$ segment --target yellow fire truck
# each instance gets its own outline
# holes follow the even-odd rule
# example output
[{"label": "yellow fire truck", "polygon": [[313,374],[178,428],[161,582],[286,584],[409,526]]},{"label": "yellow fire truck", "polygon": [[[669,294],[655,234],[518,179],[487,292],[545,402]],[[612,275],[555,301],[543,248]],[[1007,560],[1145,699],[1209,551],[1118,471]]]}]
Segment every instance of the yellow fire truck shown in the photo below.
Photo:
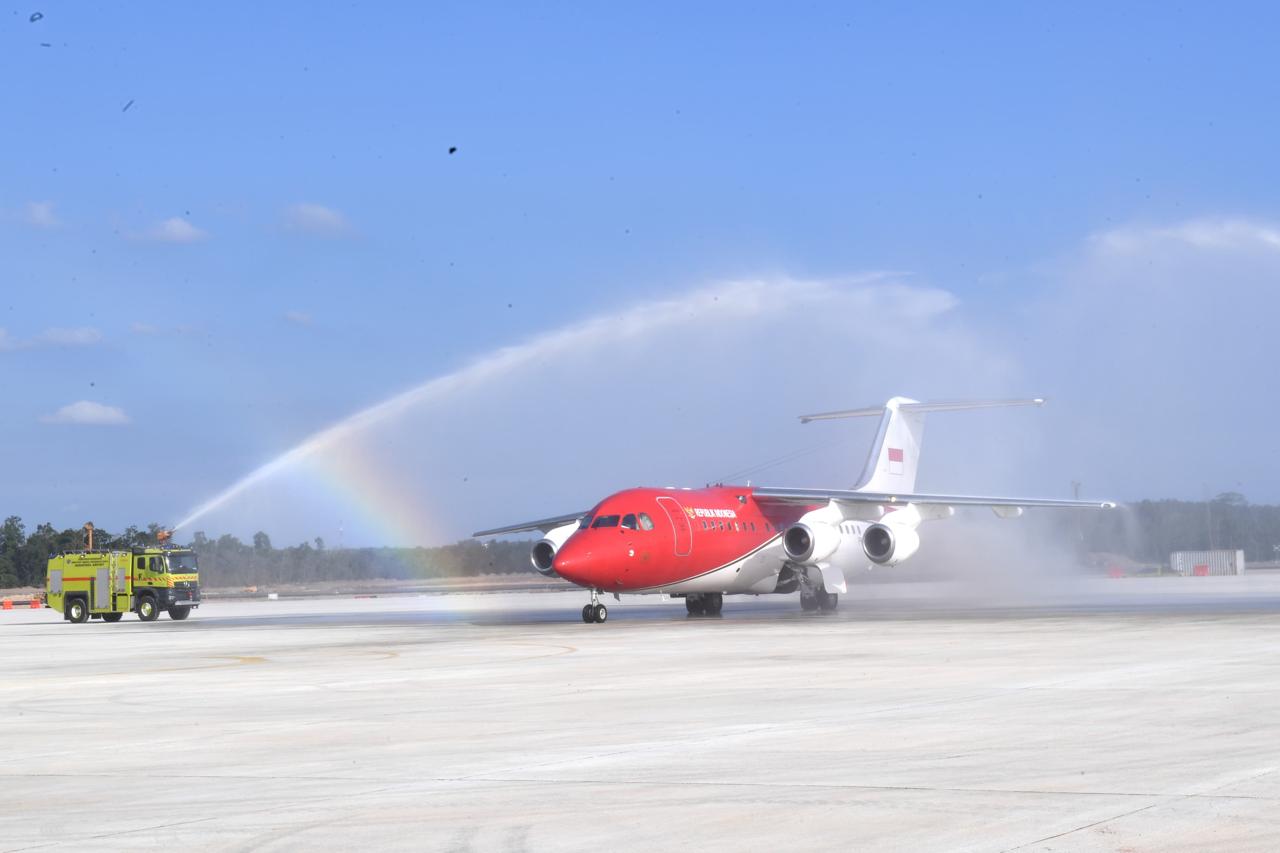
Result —
[{"label": "yellow fire truck", "polygon": [[106,622],[118,622],[126,612],[136,612],[141,622],[155,621],[165,609],[173,620],[185,620],[194,607],[198,607],[201,599],[196,554],[190,550],[164,545],[159,547],[135,548],[128,550],[99,550],[69,551],[51,556],[47,567],[46,600],[49,607],[62,612],[64,619],[77,624],[100,618]]}]

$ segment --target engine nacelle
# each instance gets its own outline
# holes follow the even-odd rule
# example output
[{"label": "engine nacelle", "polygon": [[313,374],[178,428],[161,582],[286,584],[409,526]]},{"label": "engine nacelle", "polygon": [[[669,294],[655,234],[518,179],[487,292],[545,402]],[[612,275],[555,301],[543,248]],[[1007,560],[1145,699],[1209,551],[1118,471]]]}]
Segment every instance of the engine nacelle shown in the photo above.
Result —
[{"label": "engine nacelle", "polygon": [[869,525],[864,531],[862,537],[862,547],[868,559],[879,565],[893,566],[909,558],[918,550],[920,544],[919,533],[912,528],[882,523]]},{"label": "engine nacelle", "polygon": [[797,564],[804,565],[814,565],[830,557],[839,549],[843,535],[831,525],[820,522],[797,522],[789,526],[783,533],[783,546],[788,559]]},{"label": "engine nacelle", "polygon": [[573,522],[549,530],[545,537],[534,544],[531,550],[530,557],[533,568],[544,576],[553,577],[557,576],[553,567],[555,555],[567,540],[578,528],[578,522]]}]

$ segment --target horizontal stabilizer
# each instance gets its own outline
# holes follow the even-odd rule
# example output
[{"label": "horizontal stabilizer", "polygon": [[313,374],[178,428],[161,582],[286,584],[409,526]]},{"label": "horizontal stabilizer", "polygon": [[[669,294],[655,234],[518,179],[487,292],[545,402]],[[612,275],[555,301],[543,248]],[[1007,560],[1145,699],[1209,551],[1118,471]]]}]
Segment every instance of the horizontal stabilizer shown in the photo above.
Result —
[{"label": "horizontal stabilizer", "polygon": [[[972,401],[900,402],[895,407],[898,411],[919,413],[967,410],[989,408],[1029,406],[1042,406],[1045,402],[1045,398],[984,400]],[[885,405],[863,408],[810,414],[799,416],[802,423],[819,420],[875,416],[880,416],[886,409]]]}]

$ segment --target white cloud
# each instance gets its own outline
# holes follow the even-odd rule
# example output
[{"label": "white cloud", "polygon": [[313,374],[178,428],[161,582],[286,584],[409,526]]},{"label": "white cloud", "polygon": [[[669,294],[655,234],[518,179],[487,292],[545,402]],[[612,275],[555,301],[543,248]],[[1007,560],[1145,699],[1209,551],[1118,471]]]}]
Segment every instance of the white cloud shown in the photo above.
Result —
[{"label": "white cloud", "polygon": [[1094,235],[1092,239],[1094,245],[1106,251],[1118,253],[1138,253],[1157,246],[1179,245],[1201,250],[1226,250],[1257,249],[1280,251],[1280,225],[1241,218],[1222,218],[1218,219],[1196,219],[1165,226],[1125,226]]},{"label": "white cloud", "polygon": [[92,346],[102,342],[103,336],[99,330],[90,327],[56,328],[47,329],[34,337],[25,339],[16,339],[10,336],[6,329],[0,329],[0,351],[11,351],[50,347],[75,347]]},{"label": "white cloud", "polygon": [[121,408],[83,400],[62,407],[55,413],[42,417],[41,422],[49,424],[104,425],[122,425],[130,423],[130,419]]},{"label": "white cloud", "polygon": [[293,230],[324,235],[339,235],[350,231],[350,224],[343,214],[336,209],[313,203],[297,203],[286,209],[285,218],[286,225]]},{"label": "white cloud", "polygon": [[35,340],[38,345],[61,346],[67,347],[90,346],[100,343],[103,338],[102,334],[98,329],[87,327],[78,327],[76,328],[51,328],[41,333]]},{"label": "white cloud", "polygon": [[25,219],[28,224],[42,228],[56,228],[62,224],[54,212],[54,203],[50,201],[39,201],[26,204]]},{"label": "white cloud", "polygon": [[155,323],[139,320],[130,323],[129,330],[135,336],[155,337],[164,336],[188,336],[198,334],[198,328],[190,324]]},{"label": "white cloud", "polygon": [[142,239],[153,242],[180,243],[194,243],[205,239],[209,236],[207,232],[193,225],[182,217],[171,217],[160,222],[138,236]]},{"label": "white cloud", "polygon": [[293,310],[285,313],[284,318],[290,323],[301,326],[308,327],[313,324],[313,318],[310,313],[302,311]]}]

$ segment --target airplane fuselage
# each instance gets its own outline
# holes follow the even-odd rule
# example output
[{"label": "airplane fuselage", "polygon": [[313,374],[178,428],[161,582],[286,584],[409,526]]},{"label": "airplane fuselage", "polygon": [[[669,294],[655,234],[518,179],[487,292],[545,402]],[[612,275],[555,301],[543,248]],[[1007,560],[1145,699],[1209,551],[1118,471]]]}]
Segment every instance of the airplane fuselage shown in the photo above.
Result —
[{"label": "airplane fuselage", "polygon": [[787,561],[781,539],[783,531],[807,511],[801,507],[763,507],[753,499],[751,486],[716,486],[701,489],[639,488],[624,490],[605,499],[587,515],[555,555],[554,572],[574,583],[607,592],[724,593],[771,593],[777,591]]}]

